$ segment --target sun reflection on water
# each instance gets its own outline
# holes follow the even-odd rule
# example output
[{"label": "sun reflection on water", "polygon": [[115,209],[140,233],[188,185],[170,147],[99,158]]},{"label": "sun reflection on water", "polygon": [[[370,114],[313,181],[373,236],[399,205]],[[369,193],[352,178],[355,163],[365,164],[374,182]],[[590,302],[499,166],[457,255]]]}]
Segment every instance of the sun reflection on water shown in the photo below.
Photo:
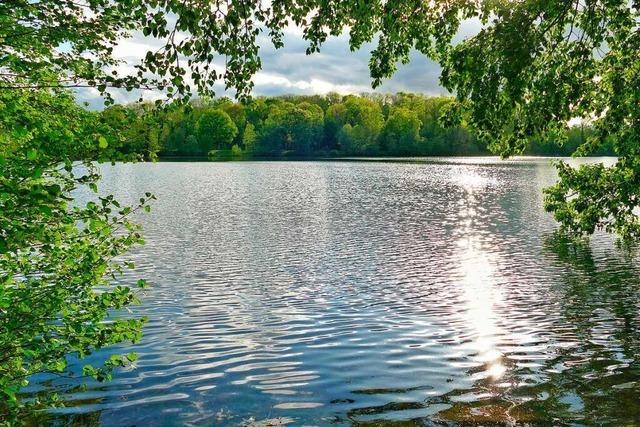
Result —
[{"label": "sun reflection on water", "polygon": [[473,169],[465,169],[463,173],[457,176],[454,182],[460,186],[464,192],[463,202],[459,213],[461,231],[460,238],[457,243],[461,261],[459,266],[465,306],[465,316],[469,324],[469,328],[473,333],[474,339],[472,344],[473,356],[474,361],[481,363],[484,369],[480,376],[494,381],[502,378],[508,369],[502,364],[503,353],[500,349],[497,341],[502,332],[497,319],[496,307],[504,303],[503,296],[500,290],[496,285],[495,254],[490,250],[483,247],[481,236],[475,227],[476,222],[480,219],[478,195],[486,186],[494,184],[493,181],[483,176]]}]

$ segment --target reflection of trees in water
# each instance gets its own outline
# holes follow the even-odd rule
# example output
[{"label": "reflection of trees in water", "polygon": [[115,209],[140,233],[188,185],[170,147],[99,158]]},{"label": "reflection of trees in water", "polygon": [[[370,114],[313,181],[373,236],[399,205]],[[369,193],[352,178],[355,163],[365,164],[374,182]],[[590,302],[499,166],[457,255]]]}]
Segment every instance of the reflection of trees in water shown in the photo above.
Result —
[{"label": "reflection of trees in water", "polygon": [[[101,425],[100,419],[101,415],[101,411],[97,411],[93,412],[85,413],[57,417],[51,415],[47,421],[47,425],[58,425],[68,427],[97,427]],[[44,425],[46,424],[37,423],[36,425]]]},{"label": "reflection of trees in water", "polygon": [[[536,299],[528,300],[529,292],[513,297],[498,317],[504,321],[497,325],[505,329],[498,339],[500,349],[505,355],[492,363],[505,366],[505,375],[497,379],[480,375],[491,370],[491,363],[467,369],[464,376],[473,379],[471,383],[454,383],[456,388],[450,392],[429,397],[422,401],[404,401],[353,409],[346,416],[357,425],[385,425],[383,418],[391,419],[396,410],[402,418],[419,414],[405,425],[565,425],[573,423],[591,425],[640,425],[640,367],[637,362],[640,357],[640,280],[638,264],[634,262],[630,252],[616,248],[596,236],[591,244],[578,245],[554,236],[540,242],[535,232],[525,236],[534,241],[531,252],[516,254],[506,263],[514,270],[518,269],[519,256],[539,257],[533,263],[542,276],[529,278],[533,287],[538,287]],[[468,228],[453,228],[461,237],[472,241],[476,236],[483,243],[482,226],[488,222],[471,222]],[[504,197],[500,198],[502,211],[527,210],[519,197]],[[545,220],[545,215],[531,208],[524,221],[516,223],[524,229]],[[524,323],[531,327],[531,342],[519,342]],[[492,201],[467,199],[465,207],[485,207]],[[531,303],[531,316],[526,323],[519,317],[528,307],[513,307],[527,302]],[[478,277],[478,267],[470,266],[470,274],[482,285],[487,281]],[[554,177],[545,175],[548,169],[540,168],[539,182]],[[507,217],[503,227],[514,226],[514,215]],[[478,259],[481,248],[466,259]],[[411,390],[393,390],[400,395]],[[476,220],[471,213],[463,218]],[[403,425],[394,420],[387,425]],[[477,197],[482,198],[485,193],[477,192]],[[542,242],[542,254],[538,249]]]},{"label": "reflection of trees in water", "polygon": [[557,326],[567,331],[559,335],[559,339],[575,344],[559,351],[556,357],[547,361],[544,370],[548,375],[547,380],[528,390],[540,396],[546,394],[549,398],[542,401],[532,401],[524,405],[547,419],[560,418],[565,420],[574,419],[588,424],[599,423],[618,425],[640,421],[640,403],[638,399],[640,368],[637,364],[640,350],[640,325],[638,299],[640,295],[640,280],[637,267],[624,251],[612,251],[596,258],[589,245],[577,245],[553,235],[545,243],[543,255],[552,259],[561,267],[563,272],[554,290],[561,301],[561,319],[566,324]]},{"label": "reflection of trees in water", "polygon": [[[544,340],[548,349],[543,355],[546,359],[539,361],[534,357],[530,360],[523,354],[507,353],[501,362],[508,366],[507,375],[498,381],[486,378],[475,381],[471,389],[456,389],[447,394],[427,399],[426,405],[447,404],[449,408],[437,413],[435,422],[471,423],[553,425],[572,423],[607,425],[634,425],[640,422],[640,303],[640,281],[639,270],[627,251],[612,249],[608,252],[595,254],[589,245],[576,245],[555,236],[546,239],[542,255],[552,263],[557,273],[555,284],[541,293],[541,298],[549,298],[549,303],[558,305],[549,311],[551,332]],[[508,356],[521,356],[518,362],[541,362],[540,367],[517,366]]]},{"label": "reflection of trees in water", "polygon": [[[54,414],[40,411],[38,412],[31,413],[21,421],[24,425],[29,427],[52,426],[77,427],[97,427],[101,425],[100,419],[103,412],[99,410],[85,413],[71,414],[66,414],[62,413],[58,414]],[[91,400],[81,402],[84,404],[99,403],[95,400]]]}]

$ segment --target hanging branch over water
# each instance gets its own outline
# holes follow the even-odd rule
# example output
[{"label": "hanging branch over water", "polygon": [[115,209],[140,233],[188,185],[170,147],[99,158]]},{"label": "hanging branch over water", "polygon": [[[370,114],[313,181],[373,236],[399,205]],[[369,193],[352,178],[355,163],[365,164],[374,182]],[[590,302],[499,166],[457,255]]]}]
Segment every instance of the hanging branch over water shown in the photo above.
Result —
[{"label": "hanging branch over water", "polygon": [[[367,1],[282,0],[267,2],[252,0],[148,0],[110,1],[5,0],[0,3],[0,56],[0,89],[95,86],[112,103],[110,88],[163,90],[168,99],[187,101],[195,92],[211,97],[215,83],[221,81],[243,100],[251,94],[253,76],[261,67],[258,36],[266,33],[276,47],[282,46],[286,26],[298,25],[309,44],[307,54],[318,52],[328,37],[348,31],[350,47],[355,50],[377,38],[369,63],[374,88],[395,72],[398,62],[407,62],[413,48],[439,62],[443,68],[441,83],[459,99],[447,116],[449,124],[464,121],[502,157],[521,153],[532,136],[563,138],[570,120],[589,122],[596,130],[578,154],[594,153],[602,144],[613,143],[621,160],[611,170],[588,165],[576,170],[561,167],[561,184],[548,190],[546,204],[567,231],[589,234],[599,227],[629,238],[640,236],[640,221],[631,213],[636,206],[640,171],[636,155],[638,140],[640,69],[638,54],[640,50],[639,6],[637,1],[568,0],[500,1],[457,0],[447,1]],[[125,62],[114,57],[115,46],[125,37],[143,34],[160,46],[137,63]],[[481,27],[477,34],[459,41],[456,37],[462,22],[475,19]],[[601,198],[589,196],[588,188],[619,187],[617,192],[604,191]],[[576,190],[577,198],[567,197]]]}]

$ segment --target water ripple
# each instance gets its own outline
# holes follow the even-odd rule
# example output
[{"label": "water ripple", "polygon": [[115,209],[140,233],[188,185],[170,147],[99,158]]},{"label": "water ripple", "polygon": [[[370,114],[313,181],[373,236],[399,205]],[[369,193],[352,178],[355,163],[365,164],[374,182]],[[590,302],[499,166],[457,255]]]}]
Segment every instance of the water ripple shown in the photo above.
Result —
[{"label": "water ripple", "polygon": [[[133,203],[146,190],[159,196],[151,214],[141,217],[148,243],[131,255],[139,268],[124,281],[146,276],[153,285],[133,313],[150,317],[142,342],[133,349],[141,356],[135,367],[119,371],[111,384],[91,383],[82,391],[75,381],[44,378],[31,389],[53,386],[60,390],[69,407],[53,412],[53,422],[114,425],[380,425],[385,422],[410,425],[503,424],[566,424],[633,425],[640,419],[637,397],[640,390],[640,310],[638,265],[603,235],[595,235],[591,249],[575,249],[552,237],[553,221],[541,208],[541,188],[554,182],[554,172],[544,160],[499,162],[489,158],[454,161],[374,163],[159,163],[105,167],[103,189]],[[89,361],[98,361],[116,349],[93,355]]]}]

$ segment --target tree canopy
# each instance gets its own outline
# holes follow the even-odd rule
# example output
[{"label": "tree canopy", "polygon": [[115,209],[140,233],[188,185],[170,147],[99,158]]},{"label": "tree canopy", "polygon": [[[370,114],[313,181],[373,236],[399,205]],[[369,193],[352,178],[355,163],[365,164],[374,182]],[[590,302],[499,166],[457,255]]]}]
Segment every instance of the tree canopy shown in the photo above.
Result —
[{"label": "tree canopy", "polygon": [[[205,102],[195,101],[188,105],[147,115],[140,104],[117,105],[106,108],[101,114],[104,121],[121,134],[129,136],[127,142],[116,148],[126,154],[136,153],[147,158],[206,156],[213,147],[215,159],[286,158],[319,158],[353,156],[419,156],[486,155],[490,154],[485,141],[479,140],[468,125],[443,126],[438,117],[456,100],[451,97],[434,97],[408,93],[386,94],[341,95],[330,93],[326,95],[301,96],[258,97],[244,103],[235,103],[225,98]],[[549,136],[545,139],[532,137],[524,153],[533,155],[562,156],[570,155],[585,142],[594,129],[583,124],[570,128],[565,142]],[[222,117],[230,111],[234,116],[218,124],[212,124],[210,130],[200,135],[197,124],[213,114]],[[230,119],[236,127],[238,132],[231,143],[228,136],[222,144],[212,142],[222,128],[233,129]],[[610,144],[605,144],[594,155],[614,155]]]},{"label": "tree canopy", "polygon": [[381,137],[383,148],[387,151],[398,152],[408,154],[414,152],[416,146],[420,141],[420,137],[419,132],[422,124],[419,119],[417,113],[411,110],[404,108],[399,108],[391,113],[383,128]]},{"label": "tree canopy", "polygon": [[[290,24],[300,27],[309,45],[306,53],[318,52],[327,38],[347,30],[352,50],[378,38],[369,63],[374,87],[395,72],[398,63],[406,62],[414,49],[437,61],[442,67],[441,84],[456,95],[458,102],[448,110],[448,122],[464,121],[497,153],[505,157],[522,152],[532,136],[546,134],[562,137],[570,120],[588,120],[595,128],[587,143],[578,148],[581,155],[593,152],[606,143],[613,144],[621,161],[611,168],[586,165],[574,170],[561,165],[561,183],[547,190],[546,204],[567,231],[587,234],[600,227],[628,237],[640,236],[640,224],[633,212],[639,201],[640,167],[637,160],[640,72],[638,53],[640,49],[640,6],[636,0],[563,0],[493,1],[459,0],[444,2],[404,1],[355,1],[285,0],[276,2],[192,0],[131,0],[127,2],[58,0],[0,2],[0,26],[1,88],[66,86],[91,86],[108,95],[108,88],[152,88],[164,91],[168,98],[188,99],[194,91],[210,96],[214,83],[222,79],[242,100],[250,94],[253,76],[260,68],[259,35],[266,33],[277,48],[283,45],[283,29]],[[161,41],[161,48],[148,52],[141,62],[128,64],[126,73],[113,55],[114,45],[135,31]],[[462,22],[476,19],[482,26],[477,34],[460,40],[456,37]],[[353,141],[367,140],[367,131],[350,126],[343,133],[343,139]],[[588,188],[599,188],[598,196],[589,196]]]},{"label": "tree canopy", "polygon": [[238,129],[233,121],[226,112],[216,109],[203,112],[198,119],[196,123],[196,131],[199,141],[200,151],[205,154],[210,152],[211,150],[229,148],[238,132]]}]

